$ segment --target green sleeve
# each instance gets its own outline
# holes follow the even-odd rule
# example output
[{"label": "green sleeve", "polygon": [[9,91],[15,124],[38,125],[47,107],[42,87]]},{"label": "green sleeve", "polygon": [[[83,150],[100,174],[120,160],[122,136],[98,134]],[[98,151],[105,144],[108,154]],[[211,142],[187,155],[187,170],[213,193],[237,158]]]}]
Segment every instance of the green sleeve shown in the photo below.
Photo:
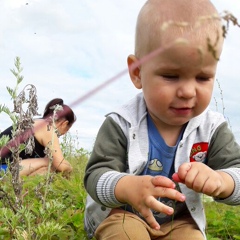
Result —
[{"label": "green sleeve", "polygon": [[96,191],[96,187],[99,179],[105,172],[114,170],[120,172],[126,172],[127,166],[127,139],[119,125],[110,117],[107,117],[100,128],[90,157],[86,167],[84,179],[84,184],[87,191],[96,202],[98,199]]},{"label": "green sleeve", "polygon": [[229,128],[226,122],[224,122],[217,128],[211,139],[208,154],[208,166],[215,170],[222,169],[231,168],[233,167],[240,168],[240,147],[237,142],[236,142],[233,134]]}]

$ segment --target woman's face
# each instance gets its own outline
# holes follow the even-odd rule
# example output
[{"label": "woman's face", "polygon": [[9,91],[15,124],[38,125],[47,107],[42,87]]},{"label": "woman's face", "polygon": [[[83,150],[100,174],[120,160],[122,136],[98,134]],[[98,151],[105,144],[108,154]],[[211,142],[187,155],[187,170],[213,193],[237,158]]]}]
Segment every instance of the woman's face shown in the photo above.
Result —
[{"label": "woman's face", "polygon": [[73,125],[69,124],[70,123],[66,120],[63,120],[59,121],[56,125],[56,126],[60,135],[61,136],[67,133],[71,127]]}]

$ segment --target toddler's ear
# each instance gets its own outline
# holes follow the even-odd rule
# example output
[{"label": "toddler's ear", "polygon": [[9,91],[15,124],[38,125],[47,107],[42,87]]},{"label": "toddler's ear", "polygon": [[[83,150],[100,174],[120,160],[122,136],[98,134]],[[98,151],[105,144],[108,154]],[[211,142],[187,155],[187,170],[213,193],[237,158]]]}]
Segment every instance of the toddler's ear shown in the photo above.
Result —
[{"label": "toddler's ear", "polygon": [[140,71],[140,67],[138,63],[139,60],[133,55],[129,55],[127,59],[129,74],[132,81],[134,85],[137,89],[141,89],[142,87]]}]

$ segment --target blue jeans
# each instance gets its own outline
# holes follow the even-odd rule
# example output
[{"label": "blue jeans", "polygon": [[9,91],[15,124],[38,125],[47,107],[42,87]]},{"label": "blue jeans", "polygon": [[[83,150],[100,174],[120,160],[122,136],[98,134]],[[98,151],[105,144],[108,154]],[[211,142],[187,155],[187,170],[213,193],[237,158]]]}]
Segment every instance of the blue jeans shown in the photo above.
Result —
[{"label": "blue jeans", "polygon": [[8,167],[6,164],[2,164],[1,166],[0,164],[0,170],[4,170],[6,173],[6,171]]}]

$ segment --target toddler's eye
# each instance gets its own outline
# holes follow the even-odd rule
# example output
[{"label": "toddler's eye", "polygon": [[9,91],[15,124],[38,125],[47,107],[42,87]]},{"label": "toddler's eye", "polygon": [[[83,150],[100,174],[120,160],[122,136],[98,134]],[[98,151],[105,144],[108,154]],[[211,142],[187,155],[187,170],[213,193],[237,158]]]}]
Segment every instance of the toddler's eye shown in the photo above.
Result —
[{"label": "toddler's eye", "polygon": [[210,79],[210,77],[206,77],[202,76],[203,77],[200,76],[195,78],[199,81],[209,81]]},{"label": "toddler's eye", "polygon": [[162,75],[163,78],[170,80],[174,80],[178,78],[178,76],[174,75]]}]

